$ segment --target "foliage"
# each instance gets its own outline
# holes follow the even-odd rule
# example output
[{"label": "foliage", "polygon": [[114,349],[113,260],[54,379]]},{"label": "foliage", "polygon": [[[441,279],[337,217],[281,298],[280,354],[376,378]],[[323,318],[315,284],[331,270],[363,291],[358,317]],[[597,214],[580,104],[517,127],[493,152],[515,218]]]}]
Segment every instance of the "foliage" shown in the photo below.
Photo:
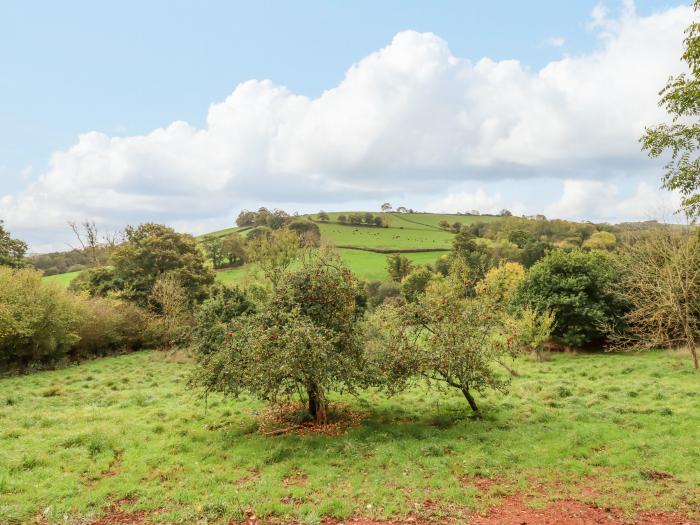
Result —
[{"label": "foliage", "polygon": [[412,270],[401,282],[401,290],[406,300],[413,302],[417,301],[425,291],[428,284],[431,281],[435,274],[427,267],[423,266]]},{"label": "foliage", "polygon": [[482,393],[489,389],[506,392],[508,381],[497,372],[497,367],[508,359],[515,357],[527,341],[517,329],[517,321],[503,312],[494,310],[492,302],[483,296],[471,297],[459,269],[456,265],[448,277],[432,281],[420,301],[403,305],[389,303],[376,310],[370,322],[370,342],[367,355],[383,384],[391,391],[399,390],[417,376],[427,379],[431,384],[448,386],[460,390],[474,412],[479,412],[473,395],[474,391]]},{"label": "foliage", "polygon": [[615,235],[611,232],[604,231],[600,231],[592,234],[583,244],[584,248],[610,251],[616,247],[617,240]]},{"label": "foliage", "polygon": [[158,342],[146,339],[150,318],[150,314],[134,304],[116,300],[94,297],[79,300],[78,305],[79,328],[78,333],[80,339],[75,344],[71,350],[71,357],[80,359],[95,356],[103,356],[114,352],[137,350],[145,346],[151,346]]},{"label": "foliage", "polygon": [[254,309],[253,303],[249,300],[245,293],[238,288],[222,285],[214,286],[211,295],[199,305],[195,314],[195,326],[193,336],[197,352],[203,355],[211,353],[222,349],[232,320],[238,317],[252,313]]},{"label": "foliage", "polygon": [[24,366],[32,362],[41,362],[61,359],[67,355],[74,344],[78,342],[80,323],[78,306],[74,298],[65,291],[54,285],[42,282],[40,273],[32,269],[14,269],[7,267],[0,267],[0,364]]},{"label": "foliage", "polygon": [[317,214],[318,221],[319,220],[324,222],[328,222],[330,219],[328,213],[322,210]]},{"label": "foliage", "polygon": [[519,263],[511,262],[506,262],[488,271],[483,280],[476,285],[476,293],[488,299],[500,307],[507,307],[512,305],[519,285],[525,276],[525,269]]},{"label": "foliage", "polygon": [[166,350],[185,346],[189,343],[193,325],[194,324],[191,313],[191,304],[186,290],[175,274],[167,273],[159,276],[152,289],[150,300],[153,309],[156,313],[161,335],[161,346]]},{"label": "foliage", "polygon": [[[683,73],[669,79],[661,91],[659,105],[664,108],[672,118],[672,122],[661,124],[645,129],[645,134],[640,140],[642,146],[653,159],[670,153],[670,159],[665,166],[665,172],[663,176],[663,186],[669,190],[676,190],[681,193],[683,210],[691,217],[697,218],[700,214],[700,158],[697,153],[700,146],[700,128],[697,119],[700,114],[700,22],[695,21],[687,28],[682,59],[688,66],[689,74]],[[700,10],[700,0],[694,0],[693,5],[696,12]]]},{"label": "foliage", "polygon": [[240,265],[246,263],[246,249],[244,240],[238,233],[232,233],[222,238],[222,256],[227,260],[229,265]]},{"label": "foliage", "polygon": [[688,349],[692,357],[694,370],[698,369],[697,347],[700,340],[700,239],[697,230],[689,228],[677,229],[666,228],[658,230],[624,246],[617,259],[620,281],[616,290],[622,301],[631,305],[624,318],[625,325],[623,333],[615,335],[617,342],[625,346],[650,349],[662,347],[684,346]]},{"label": "foliage", "polygon": [[18,268],[26,265],[25,257],[27,249],[27,244],[21,240],[12,238],[9,232],[4,227],[3,221],[0,219],[0,266],[8,266]]},{"label": "foliage", "polygon": [[245,391],[266,401],[278,401],[298,394],[306,396],[310,415],[319,423],[325,422],[328,391],[341,388],[352,389],[363,382],[362,341],[358,324],[364,311],[359,300],[362,294],[358,282],[336,257],[321,253],[304,262],[300,268],[286,273],[285,278],[274,291],[271,301],[254,314],[233,320],[229,337],[224,348],[214,352],[199,354],[199,368],[192,381],[206,392],[218,391],[236,396]]},{"label": "foliage", "polygon": [[364,290],[367,297],[367,302],[370,308],[375,308],[383,303],[388,299],[400,297],[402,292],[401,285],[393,281],[383,281],[376,280],[365,283]]},{"label": "foliage", "polygon": [[214,268],[222,268],[225,258],[223,246],[223,241],[221,237],[207,236],[201,242],[207,257],[211,260]]},{"label": "foliage", "polygon": [[295,233],[299,238],[300,247],[316,247],[320,246],[321,240],[321,234],[318,225],[307,219],[297,219],[288,224],[287,228]]},{"label": "foliage", "polygon": [[277,209],[271,211],[264,207],[260,207],[257,212],[245,210],[241,211],[236,220],[236,224],[240,227],[259,226],[266,226],[272,229],[281,229],[290,219],[290,215],[283,210]]},{"label": "foliage", "polygon": [[469,231],[465,229],[460,231],[455,237],[453,243],[453,256],[463,261],[467,270],[466,275],[463,276],[472,290],[478,281],[482,279],[492,265],[492,258],[485,245],[477,241],[473,234]]},{"label": "foliage", "polygon": [[68,289],[75,292],[94,297],[106,297],[112,295],[118,295],[119,290],[123,288],[123,284],[118,282],[113,267],[106,266],[100,267],[90,268],[80,272],[75,279],[70,282]]},{"label": "foliage", "polygon": [[412,262],[405,256],[397,253],[386,256],[386,263],[387,271],[392,280],[396,282],[400,282],[412,271]]},{"label": "foliage", "polygon": [[619,278],[610,256],[606,253],[597,251],[591,252],[576,250],[570,252],[556,251],[544,257],[531,268],[522,281],[518,291],[518,301],[523,305],[528,306],[541,314],[551,311],[555,315],[556,325],[553,334],[567,345],[580,346],[592,342],[600,342],[605,338],[605,326],[617,323],[624,314],[625,304],[613,293],[612,288]]},{"label": "foliage", "polygon": [[299,238],[294,232],[285,229],[272,232],[268,235],[255,238],[247,243],[247,258],[258,265],[270,282],[276,287],[291,264],[303,254],[299,242]]},{"label": "foliage", "polygon": [[114,284],[122,297],[143,306],[147,305],[156,281],[162,274],[170,273],[182,285],[190,302],[201,301],[206,297],[207,288],[214,282],[214,274],[206,265],[205,260],[194,238],[190,235],[177,233],[171,228],[159,224],[147,223],[135,228],[127,227],[125,231],[126,241],[116,248],[111,258],[113,268]]}]

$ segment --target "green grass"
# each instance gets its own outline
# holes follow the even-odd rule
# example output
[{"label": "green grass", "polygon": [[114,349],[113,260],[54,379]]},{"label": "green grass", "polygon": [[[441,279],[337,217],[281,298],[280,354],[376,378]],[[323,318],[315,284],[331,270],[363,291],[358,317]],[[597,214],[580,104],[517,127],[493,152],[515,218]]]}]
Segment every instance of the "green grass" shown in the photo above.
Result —
[{"label": "green grass", "polygon": [[43,277],[43,281],[55,283],[67,288],[72,280],[81,272],[77,271],[75,272],[71,272]]},{"label": "green grass", "polygon": [[[164,359],[161,353],[144,352],[83,363],[71,368],[0,380],[0,523],[84,523],[100,516],[119,500],[125,510],[153,511],[153,521],[184,523],[242,521],[250,511],[259,516],[315,523],[324,515],[343,519],[355,514],[380,519],[412,513],[421,517],[461,519],[516,491],[529,492],[534,485],[546,483],[547,491],[535,491],[532,506],[560,497],[584,498],[586,502],[634,512],[634,508],[689,511],[700,499],[700,450],[697,443],[700,426],[700,376],[691,372],[687,356],[673,353],[558,355],[550,362],[519,361],[509,395],[479,395],[484,418],[472,419],[463,398],[455,392],[439,393],[418,387],[392,399],[370,390],[343,399],[365,415],[361,425],[340,436],[262,436],[256,430],[260,402],[246,398],[234,401],[211,395],[208,406],[185,386],[191,364]],[[478,487],[477,478],[490,478],[494,483],[483,492]],[[653,480],[652,469],[674,476],[667,480]],[[582,484],[599,490],[581,493]],[[437,508],[422,505],[429,498]]]},{"label": "green grass", "polygon": [[[342,259],[359,278],[366,280],[385,280],[390,279],[386,270],[386,254],[342,248],[338,250]],[[219,282],[242,285],[264,277],[261,273],[257,271],[255,265],[243,265],[245,266],[217,271],[216,277]],[[431,264],[435,262],[437,258],[450,252],[444,251],[440,252],[429,252],[409,253],[403,254],[416,265]]]}]

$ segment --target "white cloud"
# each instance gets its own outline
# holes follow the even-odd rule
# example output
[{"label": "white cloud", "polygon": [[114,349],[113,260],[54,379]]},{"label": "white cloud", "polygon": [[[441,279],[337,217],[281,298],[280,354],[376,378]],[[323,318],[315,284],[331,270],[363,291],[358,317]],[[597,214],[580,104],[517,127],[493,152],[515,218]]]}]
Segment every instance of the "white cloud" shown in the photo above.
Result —
[{"label": "white cloud", "polygon": [[564,37],[558,36],[551,36],[553,37],[549,37],[546,41],[547,44],[553,47],[561,47],[564,45],[566,41]]},{"label": "white cloud", "polygon": [[452,193],[444,197],[429,202],[426,207],[426,211],[438,213],[447,213],[468,212],[476,210],[482,213],[493,214],[497,213],[503,209],[502,196],[500,192],[489,194],[482,188],[478,188],[475,192],[462,192]]},{"label": "white cloud", "polygon": [[673,214],[680,207],[680,196],[676,193],[666,192],[662,193],[647,183],[642,182],[637,185],[633,192],[625,192],[618,184],[594,180],[564,180],[562,197],[546,209],[546,215],[552,217],[580,220],[595,218],[600,221],[614,222],[657,219],[674,220]]},{"label": "white cloud", "polygon": [[211,105],[202,130],[180,121],[141,136],[112,137],[96,131],[83,134],[72,148],[52,154],[48,170],[18,194],[0,197],[0,213],[11,227],[36,244],[64,229],[66,220],[90,217],[109,226],[146,220],[200,224],[244,206],[285,202],[330,204],[396,195],[415,196],[471,180],[490,181],[525,177],[598,178],[611,173],[632,173],[645,160],[637,140],[646,125],[664,118],[657,105],[657,92],[679,63],[683,31],[693,17],[690,7],[677,7],[645,17],[636,16],[632,4],[626,1],[622,16],[611,20],[603,7],[595,8],[590,22],[600,36],[598,49],[588,54],[553,61],[537,72],[514,60],[495,61],[485,58],[474,63],[453,55],[445,41],[432,33],[400,32],[389,45],[351,66],[340,84],[312,100],[271,82],[253,80],[240,84],[226,100]]}]

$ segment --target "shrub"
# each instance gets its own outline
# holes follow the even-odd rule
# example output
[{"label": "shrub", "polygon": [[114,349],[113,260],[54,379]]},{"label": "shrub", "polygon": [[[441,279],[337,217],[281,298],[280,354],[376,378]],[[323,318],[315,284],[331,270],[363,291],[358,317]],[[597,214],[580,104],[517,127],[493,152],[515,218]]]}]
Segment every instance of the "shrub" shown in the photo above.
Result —
[{"label": "shrub", "polygon": [[620,279],[613,266],[611,257],[603,252],[588,252],[580,250],[568,252],[558,251],[552,252],[534,265],[521,282],[517,295],[519,303],[530,307],[540,313],[551,311],[554,315],[556,325],[553,334],[567,345],[578,346],[593,342],[603,342],[607,326],[617,324],[624,314],[625,310],[624,303],[613,293],[612,286]]},{"label": "shrub", "polygon": [[398,283],[391,281],[370,281],[365,284],[364,288],[367,298],[368,305],[372,308],[374,308],[384,303],[387,299],[401,296],[401,287]]},{"label": "shrub", "polygon": [[202,355],[211,353],[223,349],[227,333],[229,332],[231,323],[235,318],[255,312],[253,304],[241,290],[237,288],[220,285],[214,288],[209,298],[204,301],[198,308],[195,315],[195,321],[194,338],[196,350]]},{"label": "shrub", "polygon": [[42,282],[41,273],[33,269],[14,269],[7,267],[0,267],[0,362],[7,366],[25,366],[31,362],[46,362],[60,359],[67,356],[71,348],[79,340],[80,314],[75,298],[56,285]]},{"label": "shrub", "polygon": [[418,300],[420,296],[424,293],[428,284],[434,276],[433,272],[429,268],[421,267],[414,270],[403,279],[401,285],[401,289],[404,296],[407,300],[412,302]]},{"label": "shrub", "polygon": [[412,271],[412,263],[407,257],[397,253],[395,254],[388,255],[386,259],[387,271],[392,280],[396,282],[400,282]]},{"label": "shrub", "polygon": [[297,234],[300,240],[300,244],[303,246],[320,246],[321,234],[318,225],[309,220],[299,219],[291,222],[287,227],[290,230]]}]

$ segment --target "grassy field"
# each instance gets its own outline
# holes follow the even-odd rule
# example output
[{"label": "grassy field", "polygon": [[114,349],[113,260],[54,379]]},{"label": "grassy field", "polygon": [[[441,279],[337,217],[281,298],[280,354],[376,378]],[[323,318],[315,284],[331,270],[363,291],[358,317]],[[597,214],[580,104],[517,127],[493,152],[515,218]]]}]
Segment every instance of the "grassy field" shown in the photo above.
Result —
[{"label": "grassy field", "polygon": [[630,515],[641,509],[674,509],[691,514],[700,499],[700,450],[697,443],[700,426],[700,376],[691,372],[687,356],[672,353],[557,355],[549,362],[519,361],[510,394],[478,396],[485,417],[472,419],[463,398],[455,393],[429,392],[421,386],[389,400],[373,390],[339,400],[361,414],[361,423],[340,436],[304,435],[263,436],[257,429],[262,403],[249,399],[231,400],[210,396],[208,406],[185,386],[191,364],[159,353],[144,352],[89,362],[66,369],[0,380],[0,523],[83,523],[119,508],[125,511],[146,511],[153,521],[189,523],[223,523],[256,515],[317,524],[321,516],[387,518],[411,514],[420,518],[461,518],[515,492],[532,493],[531,506],[545,506],[549,500],[567,497],[621,509]]},{"label": "grassy field", "polygon": [[[359,278],[366,280],[385,280],[389,278],[386,268],[386,259],[387,255],[359,250],[338,248],[338,251],[345,262]],[[242,284],[249,280],[260,278],[261,274],[257,273],[253,265],[244,265],[246,266],[223,270],[217,272],[217,280],[221,282]],[[445,251],[440,252],[431,252],[409,253],[404,255],[417,265],[434,263],[440,256],[450,252]]]},{"label": "grassy field", "polygon": [[67,288],[70,283],[80,272],[69,272],[50,276],[43,277],[44,281],[48,282],[52,282],[60,285]]}]

